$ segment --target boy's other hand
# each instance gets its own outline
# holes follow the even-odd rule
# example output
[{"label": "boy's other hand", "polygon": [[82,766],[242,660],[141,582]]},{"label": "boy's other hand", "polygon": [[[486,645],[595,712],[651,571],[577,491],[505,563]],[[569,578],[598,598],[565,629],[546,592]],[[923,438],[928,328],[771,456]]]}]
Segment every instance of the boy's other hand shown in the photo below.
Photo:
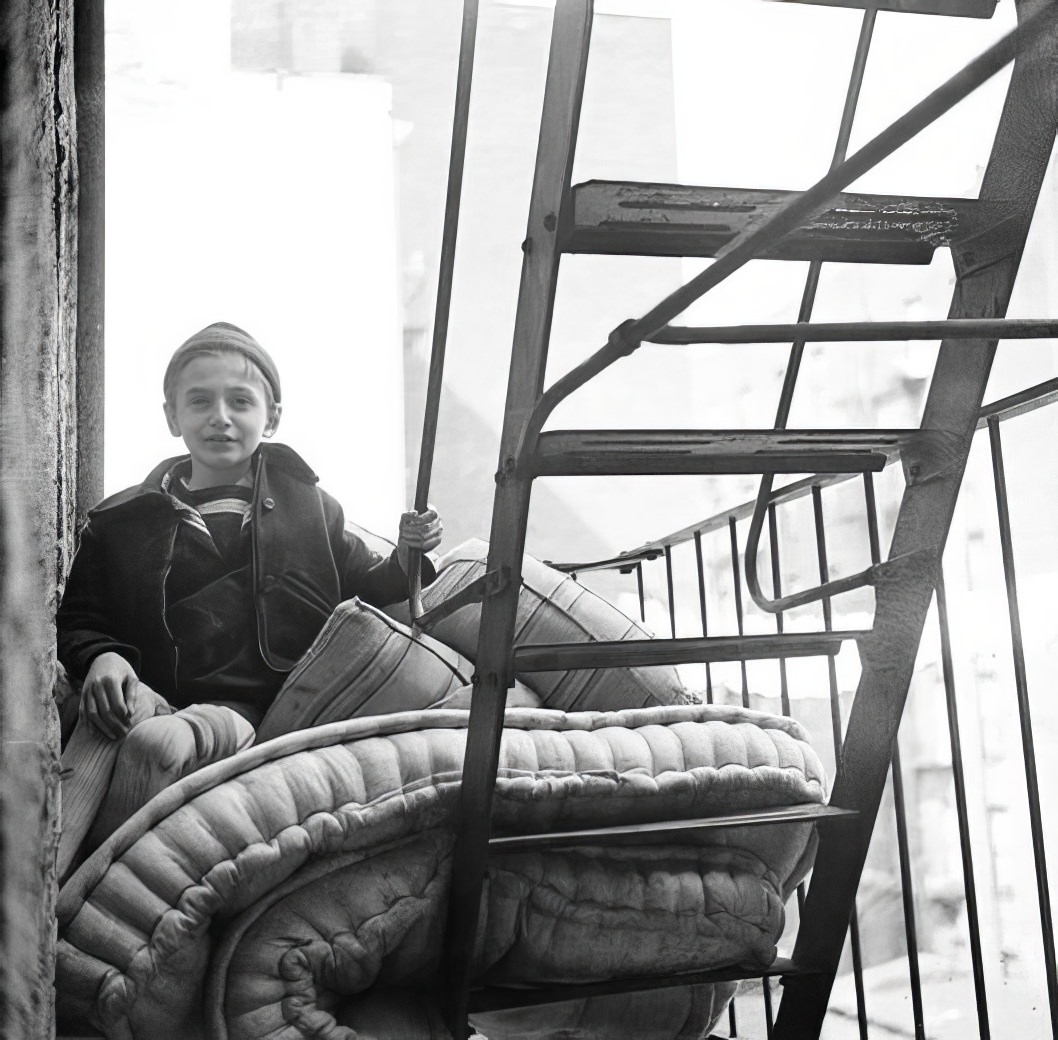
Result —
[{"label": "boy's other hand", "polygon": [[80,706],[80,715],[105,737],[114,741],[124,736],[129,730],[131,717],[130,697],[139,680],[131,664],[119,654],[105,651],[93,660],[82,687]]},{"label": "boy's other hand", "polygon": [[407,573],[408,567],[408,554],[411,549],[427,552],[437,547],[441,543],[443,532],[443,522],[435,509],[429,508],[423,512],[409,511],[401,514],[397,546],[398,558],[401,566]]}]

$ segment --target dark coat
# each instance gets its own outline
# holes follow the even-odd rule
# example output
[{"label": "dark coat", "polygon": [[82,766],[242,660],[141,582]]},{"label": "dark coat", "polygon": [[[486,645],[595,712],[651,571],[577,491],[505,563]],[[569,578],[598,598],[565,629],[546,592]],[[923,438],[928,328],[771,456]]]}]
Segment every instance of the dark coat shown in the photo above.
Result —
[{"label": "dark coat", "polygon": [[[341,505],[317,487],[317,477],[295,452],[282,444],[263,444],[256,455],[252,521],[253,591],[259,648],[265,664],[277,673],[287,673],[311,644],[338,603],[354,596],[380,607],[407,598],[407,579],[394,551],[387,558],[370,550],[360,538],[346,530]],[[69,674],[80,682],[95,657],[106,651],[118,652],[132,664],[142,682],[177,703],[175,646],[165,619],[165,580],[171,563],[181,510],[161,486],[164,476],[180,458],[172,458],[157,466],[142,484],[106,499],[89,513],[58,612],[58,656]],[[428,560],[423,559],[423,584],[435,576]]]}]

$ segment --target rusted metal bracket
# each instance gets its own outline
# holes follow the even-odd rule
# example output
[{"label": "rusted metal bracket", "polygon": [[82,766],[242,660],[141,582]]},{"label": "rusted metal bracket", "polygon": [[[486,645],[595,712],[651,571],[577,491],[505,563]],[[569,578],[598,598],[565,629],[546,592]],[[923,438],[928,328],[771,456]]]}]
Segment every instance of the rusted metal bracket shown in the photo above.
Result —
[{"label": "rusted metal bracket", "polygon": [[508,568],[502,566],[499,570],[489,571],[474,580],[458,592],[420,615],[413,623],[413,630],[424,630],[446,617],[467,606],[483,602],[497,595],[510,585],[510,574]]},{"label": "rusted metal bracket", "polygon": [[628,357],[639,348],[645,337],[640,327],[641,323],[635,319],[626,319],[609,333],[606,344],[578,366],[556,381],[538,400],[529,417],[520,443],[517,464],[523,463],[535,450],[543,425],[557,406],[571,394],[622,357]]},{"label": "rusted metal bracket", "polygon": [[907,486],[917,485],[943,478],[960,469],[968,447],[967,438],[951,431],[933,430],[923,430],[921,436],[908,444],[900,455]]},{"label": "rusted metal bracket", "polygon": [[868,661],[880,670],[886,668],[895,647],[902,647],[907,637],[906,625],[898,605],[906,600],[909,589],[923,587],[933,588],[940,573],[940,562],[937,553],[927,549],[921,549],[893,557],[871,568],[877,600],[871,635],[859,641],[860,660],[866,665]]}]

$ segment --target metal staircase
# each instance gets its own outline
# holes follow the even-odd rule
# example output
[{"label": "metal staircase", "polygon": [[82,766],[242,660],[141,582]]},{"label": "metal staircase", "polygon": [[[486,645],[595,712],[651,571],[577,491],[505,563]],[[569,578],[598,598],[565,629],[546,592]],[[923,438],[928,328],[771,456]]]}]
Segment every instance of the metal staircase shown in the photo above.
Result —
[{"label": "metal staircase", "polygon": [[[486,578],[474,589],[483,604],[441,993],[452,1037],[466,1037],[469,1011],[579,998],[597,993],[740,977],[736,970],[517,994],[476,989],[469,971],[490,847],[517,848],[671,838],[676,831],[813,818],[836,821],[820,828],[820,844],[793,957],[767,972],[785,980],[773,1036],[784,1039],[819,1035],[894,747],[896,733],[997,340],[1055,335],[1056,322],[1003,320],[1054,139],[1058,107],[1058,4],[1051,0],[1016,0],[1020,26],[849,158],[845,153],[877,8],[988,17],[994,1],[900,0],[876,5],[830,0],[867,9],[832,169],[805,193],[607,182],[570,186],[593,15],[593,0],[557,0],[503,426]],[[863,667],[829,808],[741,813],[702,821],[490,840],[490,815],[507,689],[515,672],[834,654],[847,639],[856,639]],[[876,591],[876,613],[871,631],[511,647],[532,484],[539,475],[658,474],[762,474],[761,486],[747,547],[747,585],[757,604],[775,613],[870,584]],[[646,344],[791,341],[794,348],[773,430],[542,430],[555,406],[609,365]],[[762,592],[755,556],[776,473],[856,473],[877,471],[899,452],[907,481],[888,557],[860,573],[771,600]],[[785,428],[803,347],[811,340],[943,339],[920,428],[908,430],[789,430]],[[560,257],[567,252],[713,257],[714,262],[642,317],[622,323],[589,359],[545,389],[544,375]],[[1012,60],[1012,77],[979,200],[841,194],[845,188]],[[951,249],[957,278],[948,320],[835,326],[810,324],[820,265],[827,261],[923,264],[941,244]],[[811,260],[798,325],[694,329],[669,325],[694,301],[752,259]]]}]

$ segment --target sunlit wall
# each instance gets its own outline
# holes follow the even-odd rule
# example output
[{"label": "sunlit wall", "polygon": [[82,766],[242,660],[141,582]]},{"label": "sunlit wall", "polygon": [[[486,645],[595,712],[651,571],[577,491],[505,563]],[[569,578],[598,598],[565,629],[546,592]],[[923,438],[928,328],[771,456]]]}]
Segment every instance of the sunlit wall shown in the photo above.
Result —
[{"label": "sunlit wall", "polygon": [[141,480],[158,460],[184,450],[166,431],[161,410],[161,377],[170,354],[190,333],[211,322],[223,319],[245,327],[272,353],[282,374],[284,413],[277,439],[296,447],[358,523],[392,533],[403,505],[404,425],[393,127],[389,84],[363,75],[306,76],[231,71],[228,6],[211,0],[173,4],[108,0],[107,148],[106,486],[109,493]]}]

